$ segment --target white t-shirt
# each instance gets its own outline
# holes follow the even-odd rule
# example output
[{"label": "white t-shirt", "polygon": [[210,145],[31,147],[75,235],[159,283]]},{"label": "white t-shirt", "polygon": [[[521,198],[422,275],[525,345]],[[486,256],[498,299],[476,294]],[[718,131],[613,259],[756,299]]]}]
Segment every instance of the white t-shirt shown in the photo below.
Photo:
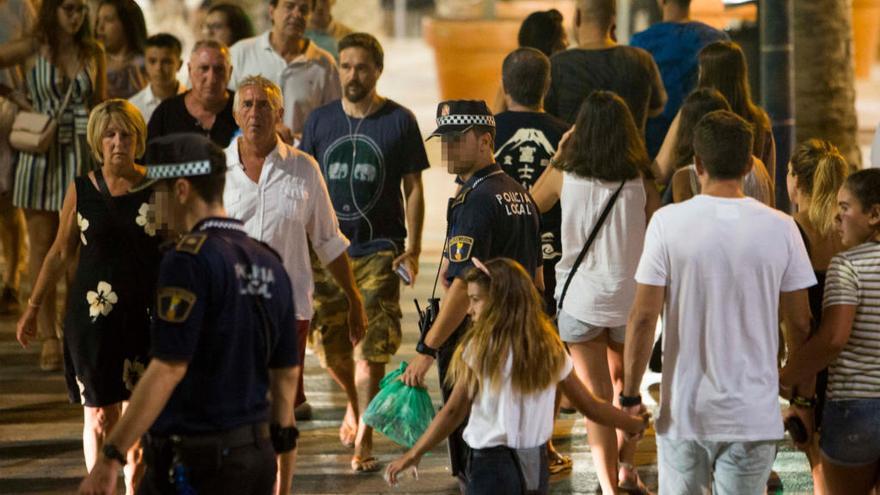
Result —
[{"label": "white t-shirt", "polygon": [[[463,439],[472,449],[482,449],[501,445],[516,449],[537,447],[547,442],[550,438],[553,431],[556,388],[555,384],[540,392],[524,396],[514,391],[510,379],[512,352],[508,358],[502,380],[497,392],[492,392],[488,377],[482,380],[483,384],[473,400],[469,420],[463,432]],[[557,383],[564,380],[572,371],[573,365],[569,356],[565,353],[565,361],[556,380]]]},{"label": "white t-shirt", "polygon": [[[148,123],[154,111],[163,100],[156,97],[152,90],[151,84],[147,84],[142,90],[128,99],[130,103],[137,107],[144,119],[145,123]],[[186,86],[182,83],[178,82],[177,96],[178,95],[186,92]]]},{"label": "white t-shirt", "polygon": [[[646,200],[643,179],[637,178],[627,181],[570,284],[563,305],[565,312],[577,319],[595,326],[614,327],[625,325],[635,294],[635,272],[643,247],[646,224],[645,206]],[[606,204],[620,184],[564,173],[560,199],[562,256],[556,267],[556,289],[555,298],[558,302],[569,272]]]},{"label": "white t-shirt", "polygon": [[636,275],[637,283],[666,287],[663,342],[664,365],[661,386],[661,403],[656,425],[657,433],[671,439],[743,442],[782,439],[783,430],[778,397],[778,376],[777,367],[779,294],[815,286],[816,280],[803,241],[793,219],[750,198],[733,199],[699,195],[689,200],[662,208],[655,213],[647,229],[644,250]]},{"label": "white t-shirt", "polygon": [[275,150],[265,158],[259,181],[255,183],[247,176],[241,163],[238,146],[240,138],[235,138],[226,150],[227,172],[223,201],[229,216],[243,221],[247,235],[267,243],[279,253],[292,283],[296,320],[310,320],[312,316],[313,277],[308,248],[309,240],[320,261],[325,265],[345,252],[350,243],[341,232],[327,189],[318,165],[312,157],[278,140]]}]

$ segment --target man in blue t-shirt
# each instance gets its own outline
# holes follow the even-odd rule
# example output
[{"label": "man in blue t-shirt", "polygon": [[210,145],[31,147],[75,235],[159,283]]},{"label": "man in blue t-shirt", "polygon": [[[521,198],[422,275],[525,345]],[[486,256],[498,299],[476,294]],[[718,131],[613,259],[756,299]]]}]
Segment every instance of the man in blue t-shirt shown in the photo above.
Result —
[{"label": "man in blue t-shirt", "polygon": [[648,119],[646,127],[646,144],[650,156],[654,157],[658,153],[667,132],[684,99],[695,88],[698,77],[698,55],[701,49],[712,42],[730,39],[726,33],[700,22],[690,20],[690,0],[659,0],[663,13],[662,21],[633,36],[630,41],[631,46],[642,48],[651,54],[659,68],[668,99],[662,114]]},{"label": "man in blue t-shirt", "polygon": [[[527,190],[531,189],[548,166],[562,136],[569,127],[566,122],[545,112],[543,103],[545,94],[550,83],[550,61],[543,53],[533,48],[520,48],[507,55],[502,66],[502,81],[507,111],[495,115],[496,128],[495,159],[505,172],[516,180]],[[561,221],[561,210],[558,203],[541,216],[541,238],[543,262],[545,308],[551,315],[555,314],[555,266],[561,255],[560,225]]]},{"label": "man in blue t-shirt", "polygon": [[313,263],[315,284],[311,340],[322,365],[345,390],[350,400],[340,432],[340,441],[355,448],[351,466],[354,471],[373,471],[379,468],[372,454],[372,432],[359,418],[376,393],[387,364],[399,348],[401,340],[400,279],[411,285],[417,273],[424,213],[424,202],[421,172],[429,166],[420,131],[412,111],[376,93],[376,84],[383,67],[383,49],[374,36],[355,32],[339,42],[340,63],[339,67],[343,98],[314,110],[306,121],[300,148],[318,160],[342,231],[351,241],[349,251],[358,288],[363,296],[368,319],[366,334],[357,345],[352,346],[347,327],[347,301],[334,280],[317,264]]}]

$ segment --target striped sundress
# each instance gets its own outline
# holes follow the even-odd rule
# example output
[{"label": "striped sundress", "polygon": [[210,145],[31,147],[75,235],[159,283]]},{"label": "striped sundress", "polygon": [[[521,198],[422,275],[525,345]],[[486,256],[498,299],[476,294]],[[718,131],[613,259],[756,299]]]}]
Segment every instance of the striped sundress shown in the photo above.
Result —
[{"label": "striped sundress", "polygon": [[[91,64],[87,64],[77,74],[73,81],[75,85],[70,101],[59,121],[55,140],[45,154],[19,153],[18,165],[16,169],[13,196],[13,204],[18,207],[49,211],[61,210],[66,189],[74,178],[96,168],[86,137],[90,100],[94,91]],[[26,84],[35,111],[55,116],[62,103],[68,89],[68,78],[42,54],[37,54],[35,65],[26,73]]]}]

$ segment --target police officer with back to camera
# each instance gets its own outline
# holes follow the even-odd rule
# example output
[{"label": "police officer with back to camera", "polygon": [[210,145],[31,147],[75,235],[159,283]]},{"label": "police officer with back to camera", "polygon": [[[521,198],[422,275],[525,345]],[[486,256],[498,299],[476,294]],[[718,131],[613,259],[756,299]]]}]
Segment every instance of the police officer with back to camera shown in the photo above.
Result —
[{"label": "police officer with back to camera", "polygon": [[83,494],[114,494],[118,471],[126,460],[123,454],[144,432],[147,472],[137,493],[156,494],[271,494],[275,480],[276,454],[292,456],[298,434],[292,410],[297,385],[294,367],[299,366],[290,280],[276,252],[246,235],[241,221],[227,218],[222,199],[226,168],[224,151],[199,134],[168,135],[150,142],[146,154],[147,178],[157,180],[154,186],[158,221],[174,230],[189,231],[164,256],[160,266],[151,349],[152,360],[133,393],[128,408],[103,445],[102,457],[79,488]]},{"label": "police officer with back to camera", "polygon": [[[543,279],[540,269],[542,260],[539,213],[529,194],[517,181],[506,174],[494,160],[495,120],[486,103],[478,100],[454,100],[440,103],[437,113],[437,128],[430,137],[441,137],[443,158],[449,172],[456,175],[461,187],[456,196],[450,199],[447,212],[447,233],[445,254],[440,270],[447,290],[433,325],[422,337],[416,349],[418,353],[403,375],[404,382],[412,386],[423,385],[425,376],[433,361],[437,359],[444,401],[452,390],[444,384],[445,375],[461,333],[467,325],[466,315],[469,304],[464,276],[475,257],[482,260],[504,257],[516,260],[533,276],[538,287],[542,289]],[[466,445],[461,438],[462,426],[448,438],[453,474],[464,480],[467,455]]]}]

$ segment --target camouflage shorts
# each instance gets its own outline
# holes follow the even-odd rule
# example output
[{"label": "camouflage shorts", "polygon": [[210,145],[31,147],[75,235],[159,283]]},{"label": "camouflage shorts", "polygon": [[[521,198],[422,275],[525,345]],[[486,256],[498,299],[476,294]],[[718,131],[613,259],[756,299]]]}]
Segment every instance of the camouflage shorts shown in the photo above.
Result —
[{"label": "camouflage shorts", "polygon": [[314,277],[314,315],[312,320],[309,342],[319,359],[322,367],[327,367],[346,360],[364,360],[375,363],[387,363],[400,347],[401,339],[400,280],[391,267],[395,256],[394,251],[387,250],[351,259],[356,283],[363,297],[368,320],[365,337],[353,348],[350,341],[347,322],[348,312],[348,303],[344,293],[330,274],[313,255],[312,262]]}]

